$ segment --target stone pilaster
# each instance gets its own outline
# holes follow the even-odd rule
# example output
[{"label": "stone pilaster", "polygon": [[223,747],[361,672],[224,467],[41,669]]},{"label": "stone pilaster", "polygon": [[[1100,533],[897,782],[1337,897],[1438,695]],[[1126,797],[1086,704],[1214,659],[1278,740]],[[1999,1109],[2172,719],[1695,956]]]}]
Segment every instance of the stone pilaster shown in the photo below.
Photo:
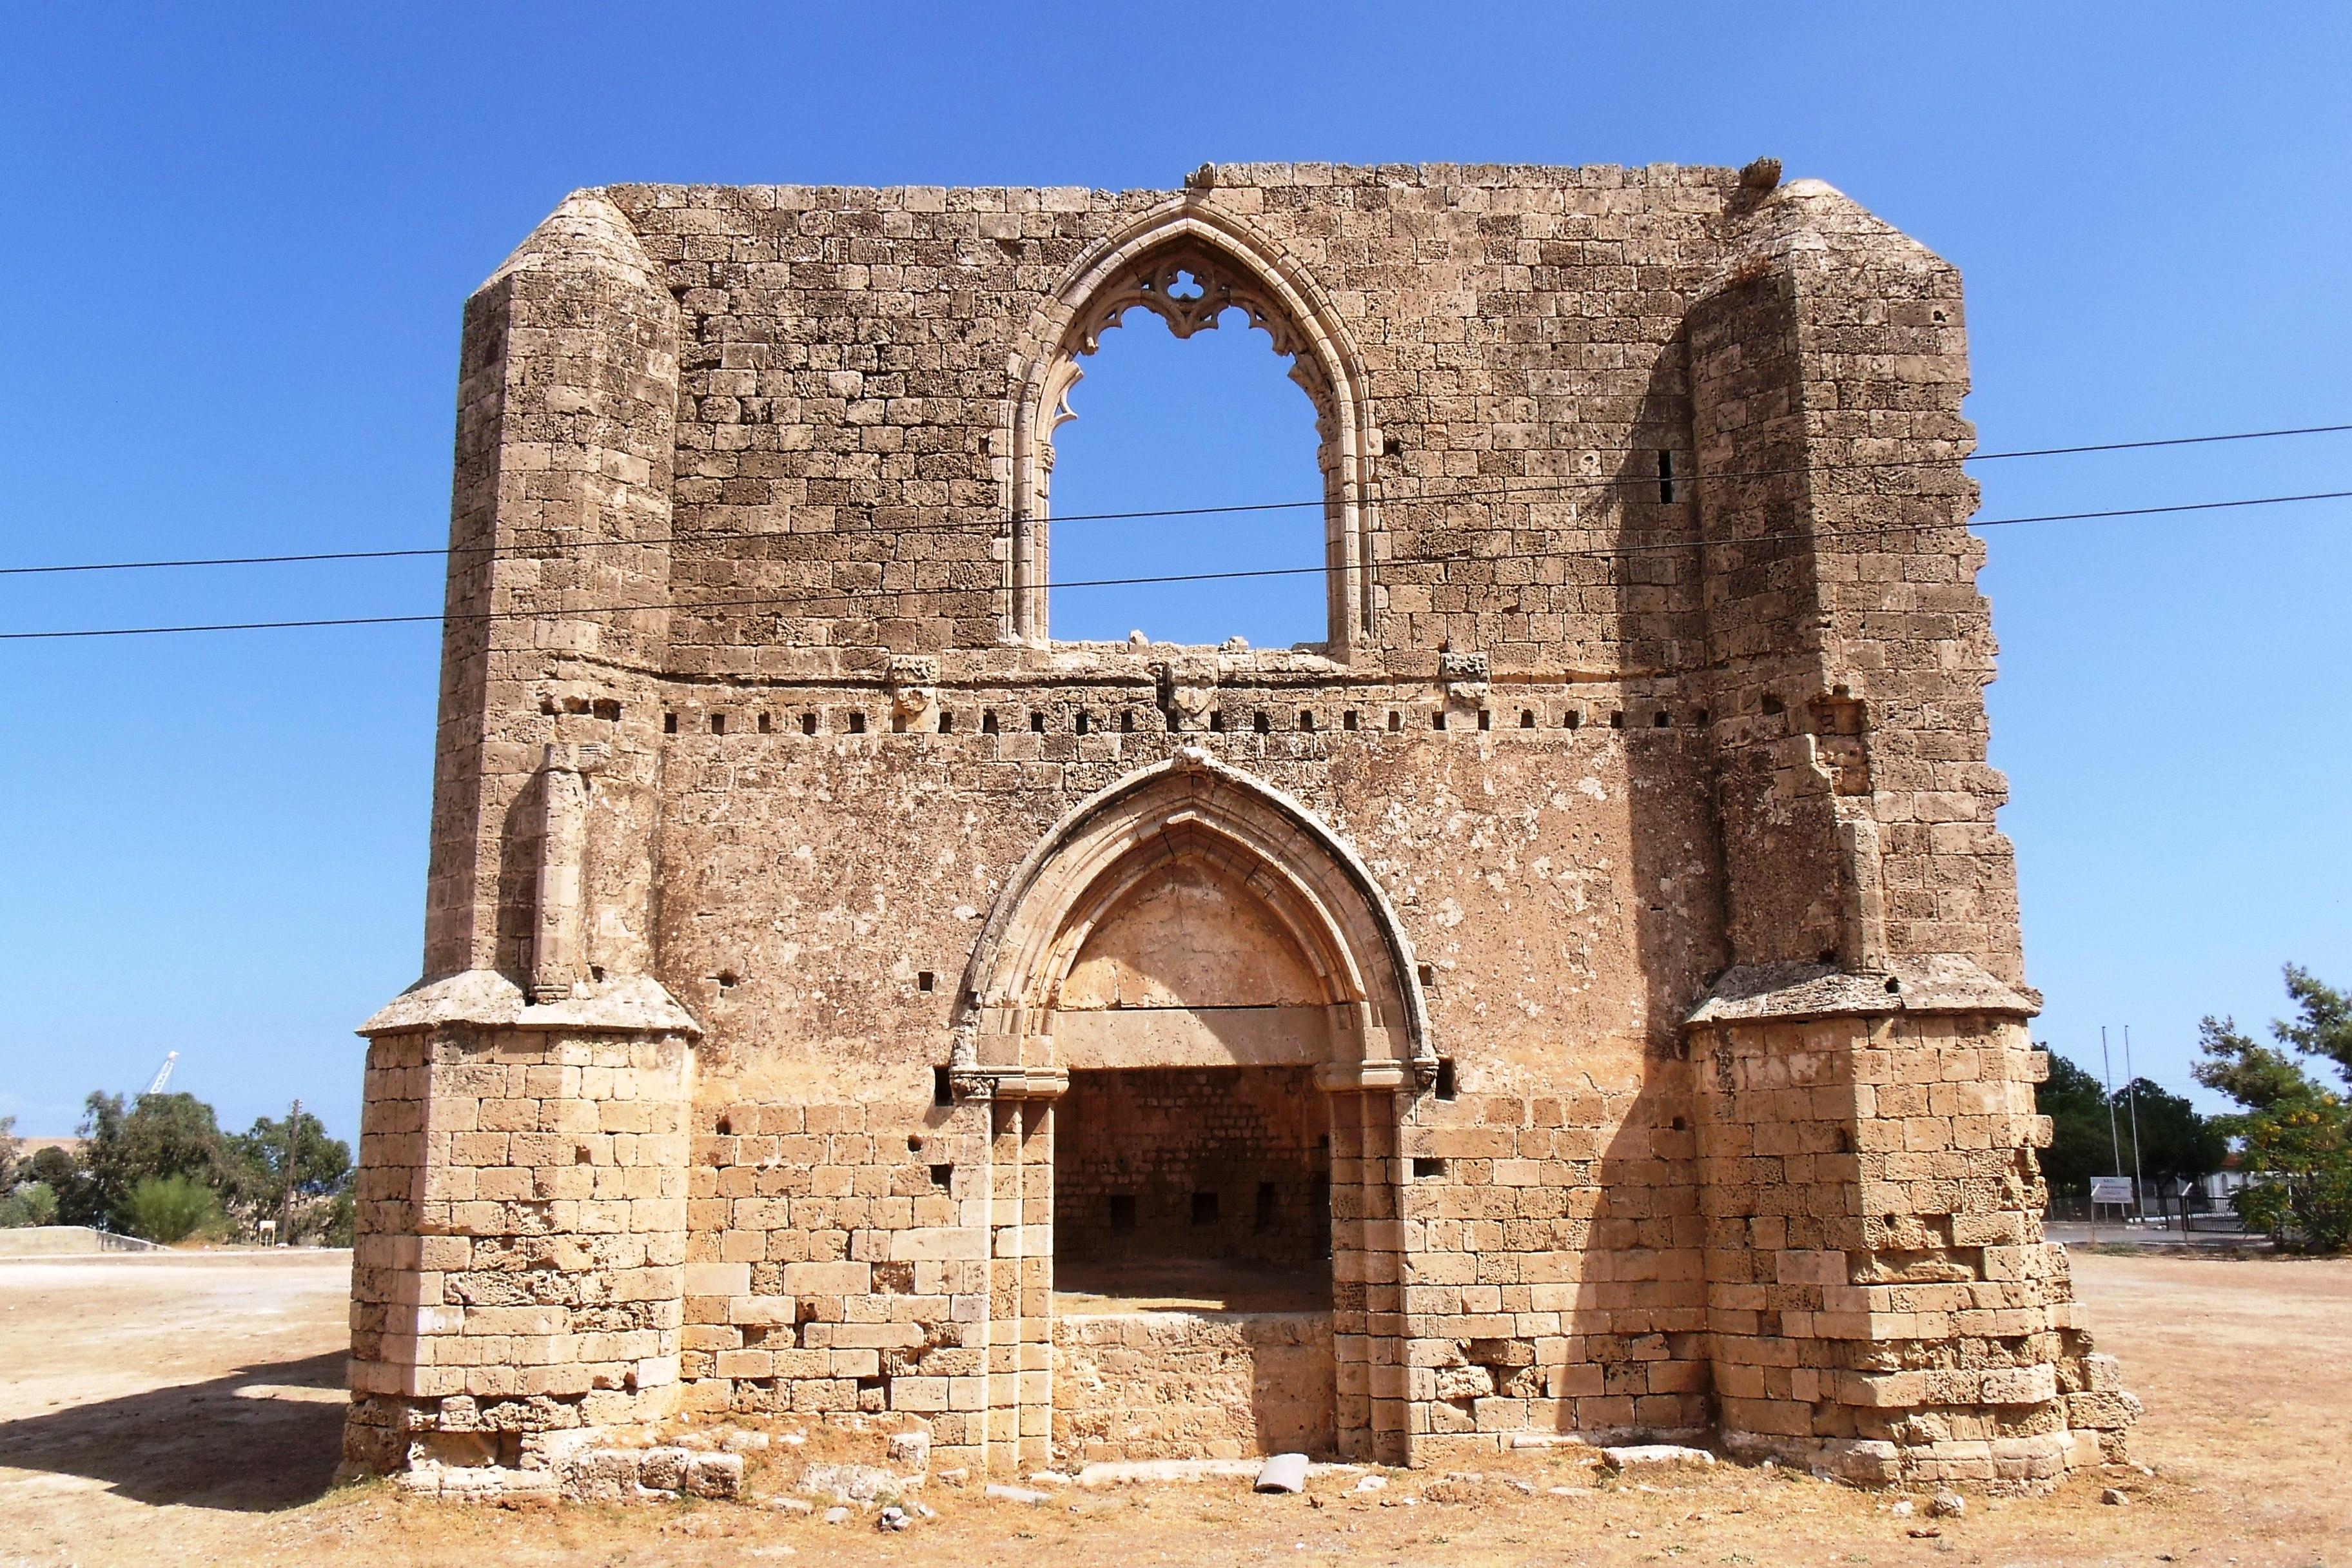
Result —
[{"label": "stone pilaster", "polygon": [[1406,1340],[1403,1226],[1399,1195],[1402,1177],[1397,1120],[1402,1095],[1391,1088],[1330,1092],[1333,1331],[1339,1449],[1349,1458],[1390,1464],[1407,1463],[1415,1426]]}]

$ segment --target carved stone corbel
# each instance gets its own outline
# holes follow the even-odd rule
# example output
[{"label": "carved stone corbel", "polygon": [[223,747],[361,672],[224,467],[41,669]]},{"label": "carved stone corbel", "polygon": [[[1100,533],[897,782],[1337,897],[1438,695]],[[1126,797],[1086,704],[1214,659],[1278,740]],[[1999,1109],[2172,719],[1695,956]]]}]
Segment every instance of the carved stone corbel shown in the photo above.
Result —
[{"label": "carved stone corbel", "polygon": [[1485,652],[1441,652],[1439,656],[1441,679],[1445,700],[1449,707],[1475,710],[1484,705],[1490,689],[1490,657]]},{"label": "carved stone corbel", "polygon": [[1174,731],[1189,732],[1206,730],[1216,699],[1218,674],[1214,658],[1165,659],[1153,666],[1160,689],[1160,704]]},{"label": "carved stone corbel", "polygon": [[1063,1068],[1003,1066],[950,1070],[950,1090],[957,1100],[984,1101],[1057,1099],[1068,1089],[1068,1072]]},{"label": "carved stone corbel", "polygon": [[927,727],[937,708],[937,686],[940,677],[940,661],[936,656],[919,655],[892,656],[888,668],[894,730],[901,731]]}]

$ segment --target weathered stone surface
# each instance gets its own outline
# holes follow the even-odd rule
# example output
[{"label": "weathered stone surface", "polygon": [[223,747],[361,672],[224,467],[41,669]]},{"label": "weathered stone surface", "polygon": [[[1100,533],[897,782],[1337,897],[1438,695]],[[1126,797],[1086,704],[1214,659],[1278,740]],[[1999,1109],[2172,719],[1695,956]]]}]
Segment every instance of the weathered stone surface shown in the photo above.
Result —
[{"label": "weathered stone surface", "polygon": [[1254,1490],[1263,1493],[1298,1493],[1304,1491],[1308,1469],[1308,1456],[1299,1452],[1286,1452],[1271,1455],[1264,1462],[1254,1482]]},{"label": "weathered stone surface", "polygon": [[1054,1328],[1056,1373],[1055,1451],[1075,1463],[1119,1458],[1236,1458],[1286,1446],[1328,1452],[1336,1444],[1334,1415],[1335,1365],[1328,1313],[1260,1313],[1160,1310],[1142,1312],[1056,1314]]},{"label": "weathered stone surface", "polygon": [[814,1497],[831,1497],[841,1502],[870,1503],[885,1495],[896,1495],[905,1484],[897,1473],[877,1467],[847,1463],[813,1463],[804,1468],[797,1484],[801,1491]]},{"label": "weathered stone surface", "polygon": [[1600,1451],[1605,1467],[1614,1471],[1688,1466],[1707,1467],[1716,1463],[1715,1456],[1707,1450],[1678,1445],[1652,1444],[1606,1447]]},{"label": "weathered stone surface", "polygon": [[685,1487],[689,1464],[695,1457],[683,1448],[664,1447],[647,1450],[640,1456],[636,1478],[638,1485],[650,1489],[677,1491]]},{"label": "weathered stone surface", "polygon": [[692,1456],[681,1488],[688,1495],[709,1499],[733,1499],[740,1494],[744,1471],[744,1459],[739,1453],[703,1453]]},{"label": "weathered stone surface", "polygon": [[[572,196],[470,300],[466,310],[423,981],[371,1020],[353,1274],[352,1459],[460,1477],[522,1464],[623,1496],[622,1459],[550,1440],[689,1411],[919,1421],[949,1468],[1014,1476],[1068,1455],[1293,1447],[1414,1465],[1539,1440],[1719,1440],[1866,1483],[2026,1489],[2121,1449],[2135,1406],[2089,1346],[2060,1252],[2043,1241],[2027,986],[1981,698],[1993,651],[1973,537],[1963,303],[1955,270],[1834,191],[1728,169],[1220,164],[1172,192],[618,186]],[[1286,357],[1321,421],[1328,634],[1295,649],[1054,642],[1049,612],[1053,431],[1102,331],[1205,331],[1235,308]],[[1201,1361],[1225,1407],[1179,1392],[1202,1345],[1177,1335],[1088,1384],[1053,1307],[1056,1247],[1109,1243],[1129,1223],[1214,1232],[1220,1258],[1329,1258],[1310,1399],[1231,1349]],[[1119,1138],[1056,1173],[1063,1127],[1146,1083],[1086,1074],[1189,1074],[1153,1130],[1192,1151],[1119,1184]],[[1119,1427],[1110,1409],[1200,1412]]]}]

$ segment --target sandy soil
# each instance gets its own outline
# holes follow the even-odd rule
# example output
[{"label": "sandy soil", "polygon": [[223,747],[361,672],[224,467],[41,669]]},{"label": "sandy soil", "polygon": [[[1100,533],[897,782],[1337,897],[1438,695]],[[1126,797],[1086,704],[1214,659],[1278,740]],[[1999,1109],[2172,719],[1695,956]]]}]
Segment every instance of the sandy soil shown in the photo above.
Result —
[{"label": "sandy soil", "polygon": [[[943,1489],[928,1494],[940,1517],[898,1536],[729,1504],[522,1510],[404,1501],[380,1482],[333,1489],[345,1256],[248,1254],[0,1263],[0,1564],[286,1563],[581,1565],[868,1563],[1076,1568],[1080,1564],[1946,1563],[2175,1563],[2215,1567],[2352,1563],[2352,1263],[2077,1255],[2078,1285],[2147,1408],[2137,1447],[2155,1471],[2087,1479],[2049,1500],[1975,1500],[1957,1521],[1895,1515],[1893,1500],[1799,1477],[1726,1467],[1641,1487],[1597,1481],[1582,1464],[1520,1456],[1484,1466],[1480,1481],[1391,1471],[1385,1489],[1360,1495],[1352,1474],[1318,1479],[1305,1498],[1255,1498],[1235,1480],[1061,1494],[1036,1508]],[[2121,1485],[2130,1503],[2102,1506],[2104,1485]]]}]

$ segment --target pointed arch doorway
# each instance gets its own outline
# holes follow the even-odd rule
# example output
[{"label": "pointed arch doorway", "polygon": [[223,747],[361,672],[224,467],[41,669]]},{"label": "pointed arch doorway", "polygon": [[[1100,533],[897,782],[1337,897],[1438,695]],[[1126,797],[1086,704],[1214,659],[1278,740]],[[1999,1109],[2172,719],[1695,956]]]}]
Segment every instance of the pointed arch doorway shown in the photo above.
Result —
[{"label": "pointed arch doorway", "polygon": [[1204,1456],[1307,1446],[1363,1458],[1401,1458],[1404,1446],[1397,1136],[1403,1098],[1434,1068],[1421,994],[1402,931],[1371,872],[1304,805],[1192,748],[1111,785],[1056,824],[1008,883],[967,969],[955,1076],[961,1091],[993,1100],[990,1463]]}]

